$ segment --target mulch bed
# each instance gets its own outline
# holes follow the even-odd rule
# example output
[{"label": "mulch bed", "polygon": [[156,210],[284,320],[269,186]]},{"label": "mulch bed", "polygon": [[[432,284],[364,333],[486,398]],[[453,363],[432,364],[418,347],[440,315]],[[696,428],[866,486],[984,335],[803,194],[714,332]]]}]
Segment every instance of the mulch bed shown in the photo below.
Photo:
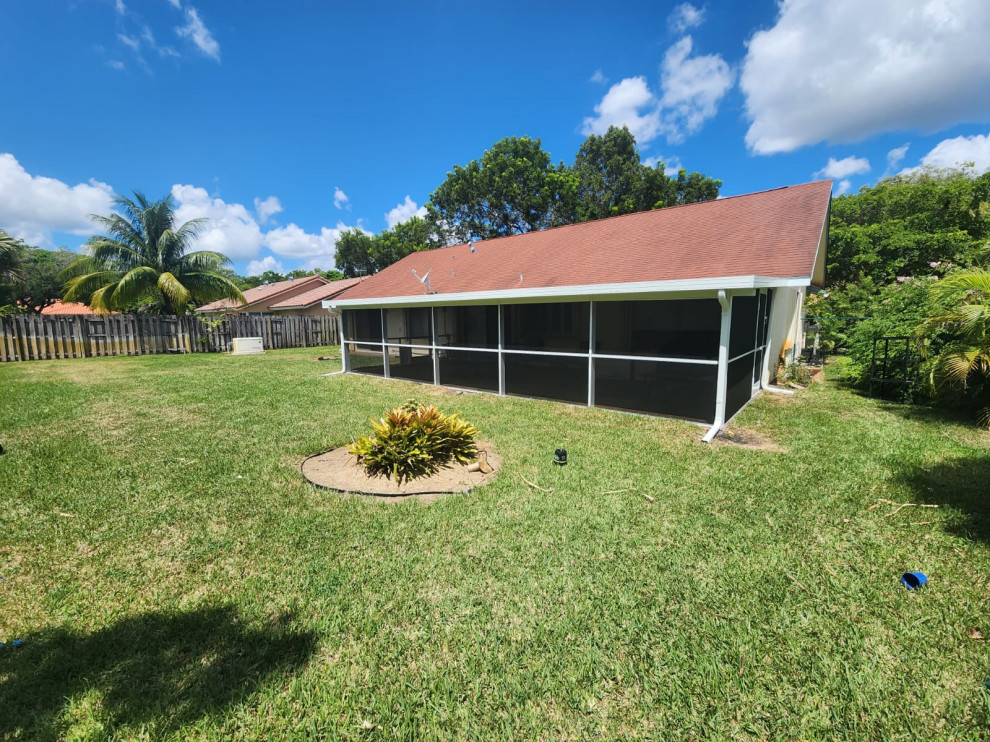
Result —
[{"label": "mulch bed", "polygon": [[422,477],[400,484],[389,478],[370,476],[345,446],[308,458],[300,465],[300,471],[306,479],[316,486],[349,494],[369,495],[398,501],[410,497],[429,502],[444,494],[466,493],[476,488],[490,483],[496,476],[501,467],[501,459],[489,446],[482,444],[479,449],[487,452],[487,462],[493,469],[492,473],[469,472],[467,464],[450,464],[429,477]]}]

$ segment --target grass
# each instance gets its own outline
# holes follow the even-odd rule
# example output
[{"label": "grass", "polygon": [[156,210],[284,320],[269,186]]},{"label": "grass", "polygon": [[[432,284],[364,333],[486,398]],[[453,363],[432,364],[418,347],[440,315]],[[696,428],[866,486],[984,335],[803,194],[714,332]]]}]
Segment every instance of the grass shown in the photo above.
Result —
[{"label": "grass", "polygon": [[[450,394],[424,386],[359,376],[322,376],[335,364],[314,362],[327,348],[238,357],[203,355],[19,363],[0,365],[0,576],[0,641],[23,639],[22,647],[0,649],[0,739],[72,739],[580,739],[981,739],[988,733],[988,648],[970,637],[970,627],[988,636],[990,438],[966,424],[919,410],[866,400],[830,381],[790,397],[762,396],[736,422],[784,447],[779,453],[700,443],[702,429],[689,424],[531,400]],[[427,505],[347,499],[304,485],[295,467],[304,456],[348,442],[374,414],[414,396],[471,420],[504,457],[502,475],[489,487]],[[925,571],[930,585],[911,594],[897,580],[904,570]],[[550,465],[556,447],[568,448],[568,466]],[[880,499],[941,506],[895,508]],[[555,491],[548,495],[524,484],[522,477]]]}]

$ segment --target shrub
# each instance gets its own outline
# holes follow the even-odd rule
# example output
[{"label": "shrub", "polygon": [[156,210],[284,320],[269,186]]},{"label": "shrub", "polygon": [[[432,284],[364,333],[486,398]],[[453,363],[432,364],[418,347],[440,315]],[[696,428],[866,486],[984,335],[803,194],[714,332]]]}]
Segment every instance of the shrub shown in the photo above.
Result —
[{"label": "shrub", "polygon": [[445,414],[434,406],[426,406],[413,400],[390,411],[385,411],[381,420],[371,420],[372,435],[359,437],[349,446],[349,450],[371,475],[392,478],[398,483],[434,473],[451,461],[467,463],[477,455],[475,441],[478,431],[469,423],[459,418],[458,414]]}]

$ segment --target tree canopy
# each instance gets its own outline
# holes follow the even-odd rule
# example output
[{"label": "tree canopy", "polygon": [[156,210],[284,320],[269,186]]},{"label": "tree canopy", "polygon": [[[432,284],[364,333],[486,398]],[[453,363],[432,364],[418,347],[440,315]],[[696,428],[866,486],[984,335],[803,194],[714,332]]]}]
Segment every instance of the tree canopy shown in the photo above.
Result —
[{"label": "tree canopy", "polygon": [[479,158],[463,166],[456,165],[443,182],[431,195],[427,209],[432,222],[441,227],[458,242],[473,239],[488,239],[522,233],[571,222],[571,213],[561,213],[559,206],[569,204],[576,183],[567,176],[567,167],[562,163],[556,166],[551,162],[550,155],[542,149],[540,140],[527,137],[508,137],[497,142]]},{"label": "tree canopy", "polygon": [[359,229],[348,230],[337,239],[335,265],[347,276],[372,275],[412,252],[470,240],[484,240],[600,218],[717,198],[722,183],[703,174],[680,169],[675,177],[667,174],[662,161],[651,167],[641,162],[635,139],[627,128],[612,127],[603,135],[590,135],[582,145],[572,167],[562,162],[554,164],[538,138],[508,137],[497,142],[480,157],[462,166],[456,164],[429,198],[426,219],[415,217],[373,236]]},{"label": "tree canopy", "polygon": [[171,194],[154,203],[135,191],[134,200],[119,196],[114,202],[121,213],[104,216],[94,215],[92,219],[108,233],[91,238],[86,245],[87,255],[76,260],[62,272],[61,278],[66,282],[64,300],[86,302],[96,312],[127,311],[140,306],[147,311],[170,314],[185,314],[191,306],[225,298],[243,302],[240,289],[219,271],[230,263],[227,257],[215,251],[186,252],[195,237],[205,225],[206,219],[196,219],[176,226]]},{"label": "tree canopy", "polygon": [[7,267],[0,266],[0,306],[19,312],[39,312],[62,297],[62,283],[58,277],[59,273],[80,256],[65,249],[48,250],[26,245],[0,231],[0,263]]}]

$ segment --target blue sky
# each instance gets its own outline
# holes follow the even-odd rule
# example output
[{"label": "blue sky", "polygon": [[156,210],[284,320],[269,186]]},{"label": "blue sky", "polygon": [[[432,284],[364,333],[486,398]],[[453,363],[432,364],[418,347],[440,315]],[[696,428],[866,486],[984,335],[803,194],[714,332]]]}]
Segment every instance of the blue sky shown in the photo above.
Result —
[{"label": "blue sky", "polygon": [[981,171],[990,167],[990,4],[983,0],[758,0],[746,2],[588,4],[492,3],[361,4],[344,10],[329,3],[196,0],[7,0],[0,9],[5,48],[0,57],[0,94],[6,114],[0,122],[0,228],[39,246],[78,248],[92,231],[87,214],[108,212],[113,193],[174,194],[181,218],[210,217],[201,245],[228,253],[238,272],[332,266],[334,241],[340,230],[356,226],[373,233],[418,211],[454,164],[465,164],[505,135],[539,137],[555,161],[570,161],[588,133],[627,123],[637,136],[642,156],[721,178],[725,196],[834,176],[837,192],[850,191],[907,168],[973,161]]}]

